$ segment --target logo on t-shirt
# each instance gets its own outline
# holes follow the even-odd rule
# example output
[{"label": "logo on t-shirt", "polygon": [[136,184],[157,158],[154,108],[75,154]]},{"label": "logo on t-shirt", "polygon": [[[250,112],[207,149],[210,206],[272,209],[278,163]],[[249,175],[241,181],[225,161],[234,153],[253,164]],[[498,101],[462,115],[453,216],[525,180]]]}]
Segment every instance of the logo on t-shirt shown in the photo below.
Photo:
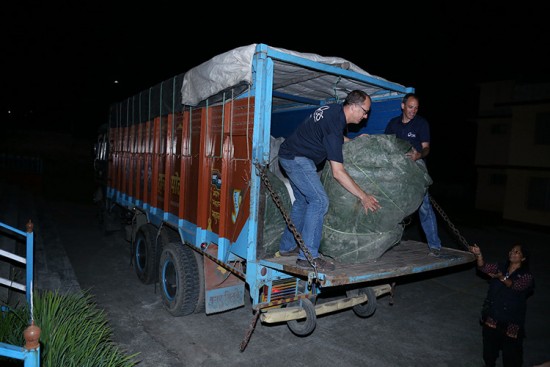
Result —
[{"label": "logo on t-shirt", "polygon": [[416,134],[413,132],[408,132],[407,137],[412,138],[416,138]]},{"label": "logo on t-shirt", "polygon": [[323,112],[331,107],[327,106],[323,106],[321,107],[320,107],[313,112],[313,119],[316,123],[317,122],[323,118]]}]

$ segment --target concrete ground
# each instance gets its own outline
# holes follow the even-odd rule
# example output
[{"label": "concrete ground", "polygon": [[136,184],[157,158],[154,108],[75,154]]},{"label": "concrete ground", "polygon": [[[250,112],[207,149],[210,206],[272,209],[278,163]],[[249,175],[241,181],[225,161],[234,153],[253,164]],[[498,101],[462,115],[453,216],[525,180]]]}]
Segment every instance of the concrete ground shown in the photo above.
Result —
[{"label": "concrete ground", "polygon": [[[72,292],[82,290],[91,292],[99,307],[105,310],[112,326],[116,343],[129,354],[138,353],[139,367],[212,366],[323,366],[327,365],[384,367],[388,366],[479,367],[483,365],[481,354],[481,328],[477,321],[481,305],[487,289],[487,282],[477,274],[473,264],[420,275],[397,278],[393,300],[389,296],[379,297],[376,313],[369,318],[361,319],[350,310],[320,317],[313,333],[307,337],[297,337],[284,325],[263,325],[258,321],[245,350],[241,352],[240,345],[253,319],[250,306],[214,315],[196,314],[175,319],[163,310],[156,285],[144,285],[139,281],[130,264],[129,246],[122,232],[107,233],[98,225],[91,193],[63,200],[55,195],[34,194],[0,181],[0,206],[9,209],[2,212],[0,220],[21,229],[29,218],[35,223],[36,265],[36,284],[38,288]],[[488,260],[504,260],[510,244],[518,241],[528,245],[532,253],[531,266],[536,282],[535,294],[528,300],[527,321],[527,337],[524,343],[525,367],[550,361],[550,269],[547,264],[550,253],[550,233],[546,230],[488,221],[486,216],[475,218],[468,216],[455,226],[469,243],[478,243]],[[440,222],[440,234],[445,246],[463,249],[453,232]],[[416,240],[420,233],[414,222],[406,231],[405,236]]]}]

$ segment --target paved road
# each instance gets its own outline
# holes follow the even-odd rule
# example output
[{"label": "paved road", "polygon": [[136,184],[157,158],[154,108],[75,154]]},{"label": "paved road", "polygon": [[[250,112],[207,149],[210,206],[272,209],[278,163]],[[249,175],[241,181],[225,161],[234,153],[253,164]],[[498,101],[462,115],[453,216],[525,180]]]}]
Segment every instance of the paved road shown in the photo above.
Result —
[{"label": "paved road", "polygon": [[[140,367],[210,366],[320,366],[328,365],[351,366],[393,366],[475,367],[483,365],[481,357],[481,329],[477,322],[480,306],[487,289],[487,282],[477,275],[473,264],[417,276],[398,278],[392,305],[388,296],[379,298],[375,315],[366,319],[359,318],[350,310],[320,317],[313,335],[303,338],[293,335],[285,324],[272,326],[258,323],[245,350],[241,352],[239,348],[253,317],[250,306],[214,315],[197,314],[176,319],[163,310],[157,288],[153,285],[143,285],[136,277],[130,264],[129,247],[121,232],[105,234],[97,224],[95,208],[87,201],[61,201],[37,198],[30,202],[32,210],[21,209],[35,216],[38,251],[42,259],[37,266],[37,286],[75,291],[75,287],[91,292],[98,305],[106,311],[114,331],[115,341],[129,353],[139,352]],[[525,367],[550,360],[550,317],[548,310],[550,295],[550,268],[546,265],[550,251],[550,233],[500,225],[480,225],[456,226],[469,242],[478,242],[488,259],[495,259],[504,255],[515,240],[528,244],[534,254],[531,266],[536,279],[536,291],[528,303],[527,338],[525,342]],[[458,248],[462,246],[448,232],[441,231],[445,245]],[[412,239],[419,233],[412,225],[405,233]]]}]

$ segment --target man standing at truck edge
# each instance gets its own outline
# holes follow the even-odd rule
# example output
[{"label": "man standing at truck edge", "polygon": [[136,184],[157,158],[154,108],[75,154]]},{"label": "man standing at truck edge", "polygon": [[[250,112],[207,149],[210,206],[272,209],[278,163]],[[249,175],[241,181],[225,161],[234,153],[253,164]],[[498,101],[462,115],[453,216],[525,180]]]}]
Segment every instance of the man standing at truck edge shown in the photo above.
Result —
[{"label": "man standing at truck edge", "polygon": [[380,208],[378,201],[374,196],[368,194],[362,190],[344,168],[342,146],[345,139],[344,132],[348,124],[357,124],[367,117],[371,106],[371,99],[364,91],[356,90],[349,93],[342,104],[330,104],[319,107],[281,144],[279,151],[279,163],[288,176],[295,199],[291,211],[291,219],[312,256],[314,264],[310,264],[298,246],[292,232],[287,227],[282,235],[279,252],[283,256],[298,255],[296,264],[301,267],[315,266],[319,270],[334,270],[336,265],[320,256],[319,249],[321,241],[324,218],[328,210],[329,200],[317,171],[317,166],[328,160],[333,177],[347,190],[359,199],[366,213],[370,210],[374,212]]},{"label": "man standing at truck edge", "polygon": [[[411,150],[405,154],[411,159],[420,164],[425,165],[425,159],[430,151],[430,128],[427,120],[417,114],[419,106],[419,98],[413,93],[408,93],[403,98],[401,104],[402,114],[391,119],[385,129],[385,134],[395,134],[397,138],[408,141],[412,146]],[[427,190],[418,211],[421,225],[425,234],[429,249],[429,255],[438,257],[441,250],[441,242],[438,235],[437,220]]]}]

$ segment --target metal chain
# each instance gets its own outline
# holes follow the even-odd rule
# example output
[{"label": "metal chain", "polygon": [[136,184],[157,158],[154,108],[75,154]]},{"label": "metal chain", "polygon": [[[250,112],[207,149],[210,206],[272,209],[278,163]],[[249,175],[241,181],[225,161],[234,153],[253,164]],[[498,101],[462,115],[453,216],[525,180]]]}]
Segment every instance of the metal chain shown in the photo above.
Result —
[{"label": "metal chain", "polygon": [[315,279],[318,279],[318,275],[315,263],[313,258],[307,247],[304,242],[301,235],[296,228],[292,221],[290,217],[286,212],[277,193],[274,190],[267,176],[266,171],[266,166],[262,166],[258,163],[254,163],[264,184],[268,190],[275,204],[280,211],[289,229],[293,234],[297,242],[299,247],[303,252],[307,259],[314,269],[315,273]]},{"label": "metal chain", "polygon": [[438,212],[445,221],[449,227],[457,237],[461,243],[462,243],[466,250],[469,250],[469,245],[466,239],[460,234],[458,230],[453,224],[450,220],[449,218],[443,210],[431,195],[429,195],[430,201],[432,205]]},{"label": "metal chain", "polygon": [[[270,194],[274,202],[281,212],[289,228],[293,234],[300,248],[308,260],[309,263],[313,266],[315,274],[315,280],[318,280],[318,275],[316,267],[311,254],[305,245],[300,234],[284,209],[278,195],[273,188],[266,173],[266,167],[256,163],[255,165],[263,182]],[[240,345],[240,351],[243,352],[247,345],[255,328],[261,312],[258,308],[255,313],[251,322]]]},{"label": "metal chain", "polygon": [[243,340],[242,341],[240,345],[240,351],[243,352],[247,345],[255,328],[255,326],[260,315],[261,312],[258,308],[255,313]]}]

